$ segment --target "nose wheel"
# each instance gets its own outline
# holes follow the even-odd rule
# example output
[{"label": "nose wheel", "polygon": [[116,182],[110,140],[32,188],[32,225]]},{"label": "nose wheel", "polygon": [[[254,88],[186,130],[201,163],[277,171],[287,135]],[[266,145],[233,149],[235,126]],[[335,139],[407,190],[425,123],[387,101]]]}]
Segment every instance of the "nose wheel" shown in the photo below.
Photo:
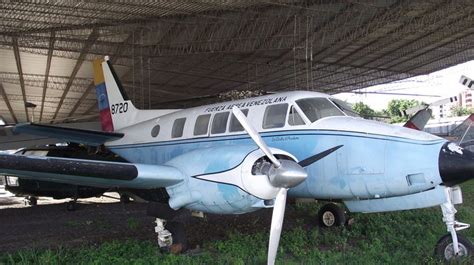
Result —
[{"label": "nose wheel", "polygon": [[447,187],[445,188],[446,202],[440,205],[443,213],[443,220],[447,226],[447,230],[449,233],[440,238],[436,245],[435,254],[438,258],[447,262],[455,261],[472,255],[473,249],[472,243],[466,238],[456,232],[469,228],[471,226],[465,223],[459,222],[455,220],[456,208],[455,210],[454,204],[458,204],[462,202],[462,197],[460,188],[456,186],[451,188]]},{"label": "nose wheel", "polygon": [[457,246],[458,250],[457,253],[454,249],[455,244],[453,244],[453,238],[450,232],[439,239],[436,245],[435,251],[435,255],[441,260],[448,262],[454,261],[468,257],[472,255],[473,247],[471,242],[460,234],[457,234]]}]

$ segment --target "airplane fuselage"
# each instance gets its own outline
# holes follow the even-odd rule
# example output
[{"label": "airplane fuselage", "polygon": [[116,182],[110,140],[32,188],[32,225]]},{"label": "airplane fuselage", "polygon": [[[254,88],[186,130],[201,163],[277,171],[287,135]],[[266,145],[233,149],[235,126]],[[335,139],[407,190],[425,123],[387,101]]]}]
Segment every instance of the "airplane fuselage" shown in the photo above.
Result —
[{"label": "airplane fuselage", "polygon": [[[133,163],[152,164],[165,164],[179,160],[179,166],[187,175],[194,176],[191,169],[186,169],[186,162],[195,168],[201,167],[200,173],[205,172],[229,171],[243,161],[246,154],[257,148],[247,133],[233,123],[231,111],[232,105],[244,110],[248,109],[247,117],[269,146],[289,153],[298,160],[302,160],[319,152],[338,145],[344,145],[331,155],[307,167],[308,177],[304,182],[289,191],[289,196],[333,200],[376,199],[411,194],[431,189],[442,183],[438,167],[439,150],[446,141],[441,138],[422,132],[347,115],[331,98],[323,94],[311,92],[289,92],[285,93],[182,110],[123,129],[125,137],[107,145],[111,150]],[[245,192],[237,186],[211,182],[192,177],[187,182],[166,188],[171,195],[185,191],[191,194],[188,202],[199,201],[200,203],[186,207],[209,212],[233,212],[241,207],[242,212],[250,211],[248,205],[257,205],[260,199]],[[312,111],[311,106],[306,106],[298,100],[317,98],[319,103],[332,110],[322,110],[320,117],[308,117],[303,110]],[[242,152],[242,158],[237,160],[217,159],[233,152]],[[272,109],[281,112],[273,117],[268,117],[271,113]],[[197,123],[204,124],[200,129]],[[301,116],[295,121],[295,115]],[[210,191],[203,194],[202,190]]]}]

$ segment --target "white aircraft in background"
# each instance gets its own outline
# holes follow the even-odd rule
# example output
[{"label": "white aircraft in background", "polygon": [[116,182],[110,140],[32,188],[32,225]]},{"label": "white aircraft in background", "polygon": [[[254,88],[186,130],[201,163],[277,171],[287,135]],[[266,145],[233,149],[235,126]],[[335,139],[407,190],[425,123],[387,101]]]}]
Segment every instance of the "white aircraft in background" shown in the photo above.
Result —
[{"label": "white aircraft in background", "polygon": [[[449,233],[441,238],[437,246],[437,254],[444,259],[471,255],[472,244],[456,232],[470,226],[455,220],[455,205],[462,202],[461,188],[457,185],[473,177],[474,154],[446,140],[427,133],[360,118],[343,102],[324,94],[313,92],[288,92],[180,110],[137,110],[127,96],[107,58],[104,62],[97,61],[94,65],[96,89],[103,132],[32,124],[17,125],[15,131],[92,145],[104,145],[113,152],[126,159],[129,163],[110,162],[47,157],[0,155],[0,173],[27,178],[104,188],[130,189],[150,201],[160,202],[163,207],[158,210],[156,233],[161,248],[183,243],[182,227],[172,222],[173,211],[184,208],[199,212],[223,214],[241,214],[268,207],[273,207],[267,264],[274,264],[281,232],[287,195],[296,198],[314,198],[320,200],[342,201],[351,212],[384,212],[440,206]],[[333,208],[322,215],[328,223],[337,221],[337,212]]]},{"label": "white aircraft in background", "polygon": [[427,104],[421,104],[405,110],[402,114],[406,116],[412,115],[413,116],[402,126],[422,131],[430,119],[431,119],[432,113],[431,107],[443,105],[448,103],[452,103],[458,101],[457,96],[449,97]]},{"label": "white aircraft in background", "polygon": [[[418,130],[423,130],[428,121],[431,117],[432,113],[431,107],[436,106],[441,106],[446,104],[458,102],[460,100],[457,95],[451,97],[443,98],[443,99],[432,102],[429,104],[422,104],[408,109],[403,111],[403,115],[407,116],[412,115],[412,117],[403,125],[406,127]],[[462,75],[459,81],[459,83],[471,90],[474,85],[474,80]],[[474,119],[470,117],[465,121],[470,123],[470,120]]]}]

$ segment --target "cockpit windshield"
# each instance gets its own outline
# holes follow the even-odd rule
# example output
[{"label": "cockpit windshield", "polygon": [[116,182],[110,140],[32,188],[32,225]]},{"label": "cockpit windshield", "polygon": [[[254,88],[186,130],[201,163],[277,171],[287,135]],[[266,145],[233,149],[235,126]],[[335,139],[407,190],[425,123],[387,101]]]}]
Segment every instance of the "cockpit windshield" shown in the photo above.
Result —
[{"label": "cockpit windshield", "polygon": [[356,117],[360,117],[360,115],[354,111],[350,105],[345,102],[341,100],[332,98],[333,99],[330,99],[335,105],[343,111],[346,115]]},{"label": "cockpit windshield", "polygon": [[322,118],[332,116],[345,116],[343,112],[334,105],[331,101],[326,98],[306,98],[304,99],[296,100],[296,103],[299,107],[304,113],[311,122],[315,121]]}]

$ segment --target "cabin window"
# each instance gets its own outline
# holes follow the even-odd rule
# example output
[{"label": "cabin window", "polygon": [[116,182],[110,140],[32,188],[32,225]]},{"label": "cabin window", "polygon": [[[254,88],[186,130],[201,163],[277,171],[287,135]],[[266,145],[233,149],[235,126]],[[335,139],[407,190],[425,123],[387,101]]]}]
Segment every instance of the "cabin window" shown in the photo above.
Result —
[{"label": "cabin window", "polygon": [[315,121],[322,118],[332,116],[345,116],[343,112],[336,107],[333,103],[326,98],[306,98],[304,99],[296,100],[297,104],[311,122]]},{"label": "cabin window", "polygon": [[152,128],[151,132],[151,136],[153,137],[157,137],[160,131],[160,125],[156,125]]},{"label": "cabin window", "polygon": [[360,117],[360,115],[354,111],[350,105],[343,101],[338,99],[331,99],[331,101],[347,115],[350,116],[356,117]]},{"label": "cabin window", "polygon": [[226,131],[227,121],[229,116],[229,112],[221,112],[223,113],[219,113],[215,114],[213,119],[211,133],[214,134],[224,133]]},{"label": "cabin window", "polygon": [[181,119],[176,119],[173,124],[172,131],[172,135],[171,133],[172,138],[176,138],[184,136],[183,135],[184,127],[186,119],[187,118],[179,118]]},{"label": "cabin window", "polygon": [[[229,131],[232,132],[237,132],[244,131],[244,129],[240,122],[238,121],[236,117],[232,114],[229,127]],[[241,109],[242,113],[246,116],[248,115],[248,109]]]},{"label": "cabin window", "polygon": [[291,106],[290,109],[288,119],[288,124],[292,126],[303,125],[306,123],[304,121],[297,111],[294,106]]},{"label": "cabin window", "polygon": [[271,105],[266,108],[264,113],[263,126],[262,124],[263,129],[276,128],[284,127],[285,123],[288,106],[287,102],[283,104]]},{"label": "cabin window", "polygon": [[209,123],[211,114],[204,114],[206,115],[201,115],[197,117],[194,129],[194,134],[195,136],[200,135],[206,135],[208,132]]}]

